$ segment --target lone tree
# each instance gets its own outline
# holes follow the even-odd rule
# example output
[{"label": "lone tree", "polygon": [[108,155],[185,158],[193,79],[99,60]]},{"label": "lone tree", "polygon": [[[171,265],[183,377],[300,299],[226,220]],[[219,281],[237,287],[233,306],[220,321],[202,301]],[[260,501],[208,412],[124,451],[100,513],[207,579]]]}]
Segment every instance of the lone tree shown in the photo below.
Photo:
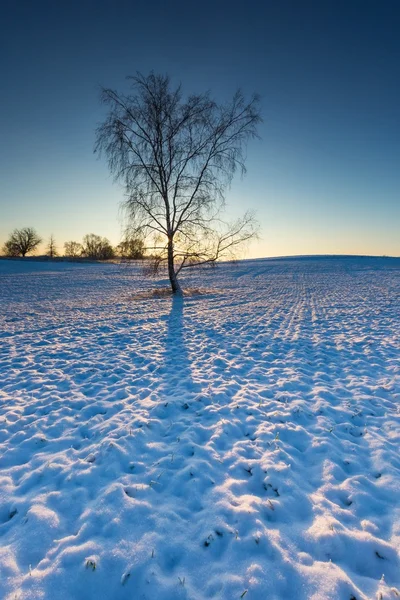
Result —
[{"label": "lone tree", "polygon": [[9,238],[4,245],[3,250],[7,256],[16,257],[20,256],[25,257],[30,252],[36,249],[42,240],[39,236],[34,228],[27,227],[20,229],[15,229],[11,234]]},{"label": "lone tree", "polygon": [[102,89],[102,101],[109,106],[108,118],[97,129],[95,151],[105,153],[115,180],[124,183],[127,198],[125,205],[135,237],[142,239],[154,238],[157,263],[167,262],[169,277],[173,293],[183,294],[177,276],[183,268],[217,261],[238,246],[256,235],[256,223],[251,213],[246,213],[243,218],[230,225],[223,223],[221,213],[225,199],[225,191],[237,169],[245,173],[245,148],[248,140],[257,136],[257,125],[261,121],[258,97],[254,95],[248,103],[238,90],[228,104],[218,104],[206,93],[183,98],[180,85],[173,89],[169,77],[152,73],[147,76],[139,75],[130,78],[133,90],[127,96],[110,89]]}]

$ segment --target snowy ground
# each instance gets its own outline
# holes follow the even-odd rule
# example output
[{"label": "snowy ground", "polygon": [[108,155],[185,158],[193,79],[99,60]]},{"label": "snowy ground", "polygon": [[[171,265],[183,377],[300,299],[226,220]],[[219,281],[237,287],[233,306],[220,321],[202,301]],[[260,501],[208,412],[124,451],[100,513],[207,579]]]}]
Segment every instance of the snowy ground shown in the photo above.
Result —
[{"label": "snowy ground", "polygon": [[179,301],[153,296],[148,291],[166,282],[143,280],[138,270],[124,266],[0,261],[0,598],[6,600],[200,600],[210,598],[224,600],[349,600],[400,598],[400,259],[330,259],[247,261],[186,279],[185,286],[205,288],[208,292]]}]

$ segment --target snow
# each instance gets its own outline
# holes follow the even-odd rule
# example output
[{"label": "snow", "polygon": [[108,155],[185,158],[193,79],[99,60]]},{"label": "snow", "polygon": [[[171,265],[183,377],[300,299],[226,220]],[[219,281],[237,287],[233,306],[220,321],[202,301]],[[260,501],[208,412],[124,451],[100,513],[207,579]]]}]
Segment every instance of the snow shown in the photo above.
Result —
[{"label": "snow", "polygon": [[400,317],[400,259],[368,258],[311,258],[284,260],[256,260],[223,265],[212,271],[193,272],[183,280],[184,287],[201,291],[176,300],[151,291],[166,286],[166,280],[144,280],[138,266],[0,261],[0,598],[7,600],[169,599],[322,600],[394,599],[400,597]]}]

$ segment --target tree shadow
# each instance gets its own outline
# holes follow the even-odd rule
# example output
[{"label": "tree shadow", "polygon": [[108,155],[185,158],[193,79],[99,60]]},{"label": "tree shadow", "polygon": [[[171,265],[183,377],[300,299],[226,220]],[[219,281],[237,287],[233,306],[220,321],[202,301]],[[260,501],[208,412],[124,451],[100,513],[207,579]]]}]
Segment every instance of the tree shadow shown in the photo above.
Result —
[{"label": "tree shadow", "polygon": [[183,297],[173,296],[171,303],[171,308],[167,318],[167,328],[165,342],[165,347],[162,390],[167,401],[172,401],[181,402],[184,406],[191,398],[192,394],[196,392],[197,386],[193,380],[192,375],[191,363],[187,346],[185,340],[185,301]]}]

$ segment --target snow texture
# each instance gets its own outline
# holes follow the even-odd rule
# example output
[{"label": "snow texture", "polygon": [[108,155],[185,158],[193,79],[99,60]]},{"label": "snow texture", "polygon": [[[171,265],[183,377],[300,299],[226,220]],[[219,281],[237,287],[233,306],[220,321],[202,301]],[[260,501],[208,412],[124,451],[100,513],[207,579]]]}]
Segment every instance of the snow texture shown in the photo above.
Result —
[{"label": "snow texture", "polygon": [[246,261],[188,275],[183,287],[202,290],[178,300],[151,290],[166,287],[166,280],[144,280],[138,266],[0,261],[0,598],[6,600],[201,600],[206,599],[241,600],[331,600],[395,599],[400,597],[400,360],[400,259],[342,258]]}]

